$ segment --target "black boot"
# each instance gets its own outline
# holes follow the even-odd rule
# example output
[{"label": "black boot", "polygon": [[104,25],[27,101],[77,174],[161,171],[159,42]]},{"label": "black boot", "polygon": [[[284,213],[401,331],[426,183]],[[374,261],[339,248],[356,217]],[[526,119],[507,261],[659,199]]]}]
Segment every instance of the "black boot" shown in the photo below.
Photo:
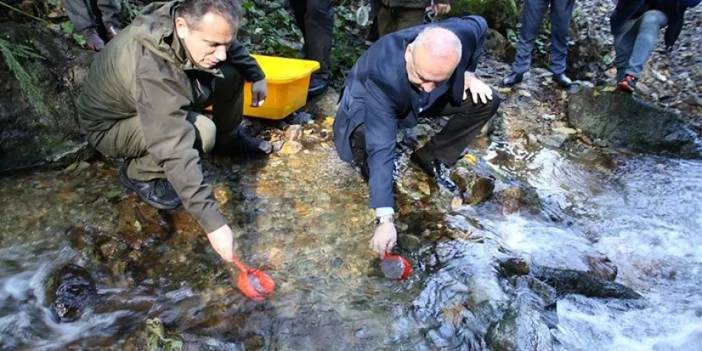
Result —
[{"label": "black boot", "polygon": [[328,79],[316,74],[312,74],[308,90],[308,99],[323,94],[329,86],[329,82]]},{"label": "black boot", "polygon": [[219,154],[233,156],[255,156],[269,154],[272,152],[273,148],[271,143],[265,140],[249,135],[245,127],[239,126],[238,128],[227,133],[217,134],[214,153]]},{"label": "black boot", "polygon": [[552,78],[554,82],[555,82],[560,86],[563,88],[567,89],[571,87],[574,83],[572,81],[569,77],[567,77],[565,73],[562,73],[558,74],[554,74]]},{"label": "black boot", "polygon": [[437,185],[452,193],[456,193],[458,189],[457,185],[450,179],[450,168],[438,159],[432,159],[422,151],[424,149],[420,149],[411,154],[410,159],[422,169],[426,174],[435,179]]},{"label": "black boot", "polygon": [[504,78],[502,82],[502,86],[506,87],[510,87],[515,85],[519,83],[523,80],[523,77],[524,73],[517,73],[513,72],[508,75],[508,76]]},{"label": "black boot", "polygon": [[128,163],[125,163],[120,169],[119,175],[120,183],[127,189],[136,193],[141,200],[158,209],[174,209],[181,205],[181,200],[167,179],[158,179],[147,181],[141,181],[129,178],[127,175],[127,167]]}]

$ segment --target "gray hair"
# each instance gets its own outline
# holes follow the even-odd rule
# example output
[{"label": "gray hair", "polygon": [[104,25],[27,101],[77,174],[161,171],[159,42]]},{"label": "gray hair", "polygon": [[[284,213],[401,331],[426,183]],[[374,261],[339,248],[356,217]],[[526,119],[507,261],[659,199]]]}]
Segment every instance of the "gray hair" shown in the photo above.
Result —
[{"label": "gray hair", "polygon": [[457,61],[460,62],[462,55],[462,45],[460,40],[455,33],[447,29],[437,26],[428,26],[420,31],[412,43],[414,46],[422,46],[433,57],[443,57],[454,52],[457,56]]}]

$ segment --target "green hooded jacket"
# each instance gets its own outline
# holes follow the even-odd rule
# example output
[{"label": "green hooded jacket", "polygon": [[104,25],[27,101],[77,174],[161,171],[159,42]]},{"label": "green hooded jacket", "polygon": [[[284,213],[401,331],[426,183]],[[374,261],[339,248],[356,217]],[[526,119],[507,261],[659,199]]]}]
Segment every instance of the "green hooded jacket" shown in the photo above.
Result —
[{"label": "green hooded jacket", "polygon": [[[194,100],[191,82],[186,74],[186,70],[202,70],[221,77],[220,69],[205,70],[193,65],[188,59],[185,51],[174,32],[174,22],[176,11],[181,2],[177,0],[165,3],[153,3],[144,8],[143,12],[99,53],[92,64],[78,100],[79,124],[84,133],[94,133],[109,129],[121,120],[137,116],[141,123],[148,152],[164,170],[167,178],[183,202],[184,207],[196,218],[206,232],[211,232],[227,223],[220,211],[212,193],[212,189],[204,180],[198,151],[194,147],[196,132],[194,126],[186,120]],[[227,63],[238,69],[248,81],[257,81],[264,78],[264,74],[256,62],[239,42],[234,42],[228,50]]]}]

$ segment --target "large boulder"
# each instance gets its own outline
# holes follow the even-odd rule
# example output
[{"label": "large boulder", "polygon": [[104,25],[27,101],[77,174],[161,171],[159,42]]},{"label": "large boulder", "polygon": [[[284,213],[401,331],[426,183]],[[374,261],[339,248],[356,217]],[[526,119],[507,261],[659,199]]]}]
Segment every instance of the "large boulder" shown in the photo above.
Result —
[{"label": "large boulder", "polygon": [[686,158],[702,158],[702,143],[699,137],[684,121],[692,118],[684,118],[673,112],[644,101],[632,95],[616,91],[609,91],[601,89],[584,89],[569,96],[568,117],[571,124],[597,140],[604,146],[630,149],[639,152],[661,154],[672,154]]},{"label": "large boulder", "polygon": [[75,102],[78,96],[81,83],[86,75],[93,55],[83,50],[59,33],[44,26],[6,22],[0,25],[0,36],[3,40],[0,49],[0,174],[45,166],[63,167],[76,161],[87,158],[92,154],[92,150],[80,135],[78,126]]}]

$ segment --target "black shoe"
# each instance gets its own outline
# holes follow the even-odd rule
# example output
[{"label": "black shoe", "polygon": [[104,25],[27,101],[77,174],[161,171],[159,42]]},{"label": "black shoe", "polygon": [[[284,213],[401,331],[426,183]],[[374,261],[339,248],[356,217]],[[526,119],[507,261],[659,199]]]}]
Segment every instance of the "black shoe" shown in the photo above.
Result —
[{"label": "black shoe", "polygon": [[272,144],[266,140],[249,135],[245,128],[240,126],[236,131],[236,135],[245,153],[253,154],[256,153],[270,154],[273,150]]},{"label": "black shoe", "polygon": [[426,174],[435,179],[437,185],[452,193],[456,193],[458,189],[457,185],[450,179],[450,168],[442,162],[436,159],[430,160],[420,154],[422,149],[420,149],[410,155],[410,159],[422,169]]},{"label": "black shoe", "polygon": [[308,99],[323,94],[329,86],[329,82],[327,78],[323,78],[318,75],[312,74],[308,90]]},{"label": "black shoe", "polygon": [[567,77],[565,73],[561,73],[559,74],[554,74],[552,77],[553,81],[557,83],[560,87],[568,89],[574,84],[572,80],[568,77]]},{"label": "black shoe", "polygon": [[119,178],[122,185],[129,190],[135,192],[141,200],[158,209],[174,209],[181,205],[181,200],[167,179],[157,179],[149,181],[141,181],[129,178],[127,175],[127,162],[120,169]]},{"label": "black shoe", "polygon": [[245,127],[239,126],[238,128],[230,132],[217,135],[215,147],[212,153],[231,156],[255,156],[269,154],[273,151],[273,147],[271,143],[265,140],[249,135]]},{"label": "black shoe", "polygon": [[521,82],[523,78],[524,73],[517,73],[513,72],[508,75],[508,76],[504,78],[502,82],[502,86],[506,87],[510,87]]}]

